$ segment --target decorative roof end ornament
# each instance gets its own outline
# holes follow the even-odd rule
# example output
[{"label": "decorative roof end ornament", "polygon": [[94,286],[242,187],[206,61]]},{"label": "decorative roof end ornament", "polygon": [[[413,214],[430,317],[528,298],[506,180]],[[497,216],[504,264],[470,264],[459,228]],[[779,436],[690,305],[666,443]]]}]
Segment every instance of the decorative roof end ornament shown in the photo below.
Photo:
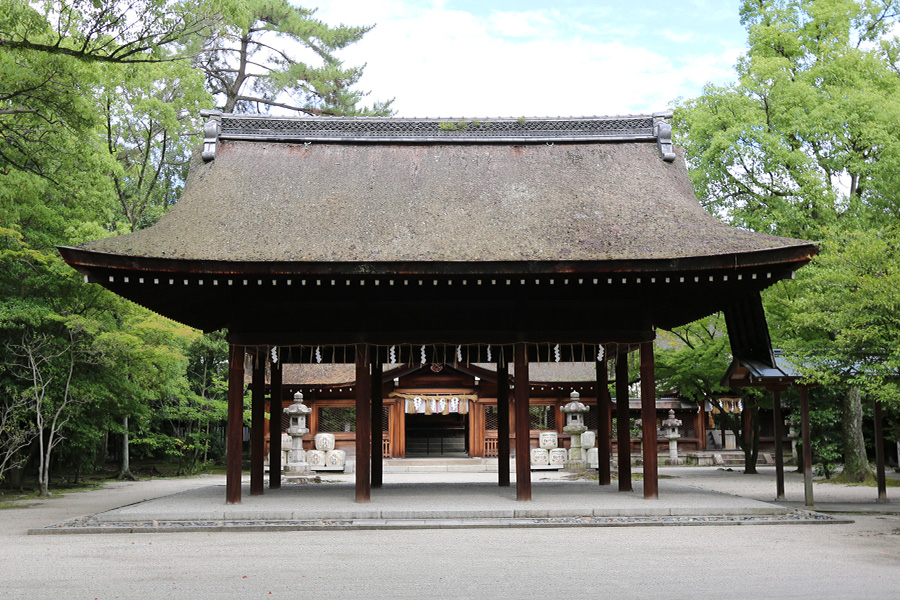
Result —
[{"label": "decorative roof end ornament", "polygon": [[672,141],[672,129],[671,124],[666,121],[674,116],[672,111],[653,112],[652,116],[654,121],[653,128],[653,133],[657,140],[658,148],[662,159],[667,162],[674,162],[676,155],[674,151],[674,145]]},{"label": "decorative roof end ornament", "polygon": [[200,113],[201,117],[207,117],[208,119],[204,126],[204,135],[203,146],[201,154],[202,159],[206,162],[213,160],[216,154],[219,137],[221,130],[221,121],[222,113],[219,111],[202,110]]}]

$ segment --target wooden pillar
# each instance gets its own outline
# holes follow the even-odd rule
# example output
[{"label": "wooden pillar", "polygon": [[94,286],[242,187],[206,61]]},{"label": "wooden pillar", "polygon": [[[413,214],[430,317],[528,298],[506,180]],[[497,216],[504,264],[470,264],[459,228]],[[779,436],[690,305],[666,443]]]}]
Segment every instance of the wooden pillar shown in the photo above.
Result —
[{"label": "wooden pillar", "polygon": [[371,464],[371,412],[370,408],[371,400],[371,367],[370,347],[365,344],[357,344],[355,349],[356,377],[356,479],[356,502],[365,503],[370,502],[371,490],[370,470]]},{"label": "wooden pillar", "polygon": [[266,358],[257,354],[252,357],[254,361],[252,373],[251,388],[251,442],[250,473],[251,477],[250,490],[250,495],[262,495],[264,491],[265,427],[265,366]]},{"label": "wooden pillar", "polygon": [[807,386],[800,386],[801,413],[802,458],[802,465],[804,477],[804,490],[805,506],[809,508],[814,507],[812,468],[812,455],[810,425],[808,390]]},{"label": "wooden pillar", "polygon": [[604,355],[604,360],[596,360],[596,378],[598,421],[598,432],[597,437],[599,485],[605,486],[611,484],[610,456],[611,452],[611,400],[609,392],[607,362]]},{"label": "wooden pillar", "polygon": [[888,502],[886,487],[885,456],[884,448],[883,421],[881,402],[876,399],[874,402],[874,440],[876,452],[876,472],[878,492],[877,502],[882,503]]},{"label": "wooden pillar", "polygon": [[707,448],[707,421],[708,419],[706,411],[706,400],[702,399],[699,403],[699,407],[695,429],[696,434],[699,439],[698,449],[705,451]]},{"label": "wooden pillar", "polygon": [[372,449],[371,478],[371,485],[375,488],[382,488],[383,480],[383,409],[384,405],[383,398],[383,365],[375,352],[374,360],[372,364],[372,398],[371,421],[371,445]]},{"label": "wooden pillar", "polygon": [[510,433],[509,390],[509,372],[508,365],[502,358],[497,361],[497,390],[498,442],[498,486],[503,487],[510,487]]},{"label": "wooden pillar", "polygon": [[784,421],[781,410],[780,389],[773,389],[773,415],[774,425],[775,447],[776,483],[776,500],[785,500],[784,474],[783,443],[784,435],[783,431]]},{"label": "wooden pillar", "polygon": [[645,499],[657,499],[659,495],[658,488],[658,456],[657,449],[658,437],[656,408],[655,367],[653,341],[640,344],[641,401],[643,452],[643,486]]},{"label": "wooden pillar", "polygon": [[229,362],[228,395],[226,450],[226,504],[241,504],[242,450],[243,414],[244,362],[244,346],[230,345]]},{"label": "wooden pillar", "polygon": [[620,492],[633,492],[631,477],[631,448],[628,377],[627,351],[618,353],[616,357],[615,376],[616,408],[617,424],[618,488]]},{"label": "wooden pillar", "polygon": [[521,342],[515,344],[514,356],[515,366],[515,412],[517,501],[528,501],[532,500],[530,461],[530,430],[529,407],[530,386],[527,351],[527,344]]},{"label": "wooden pillar", "polygon": [[269,489],[280,489],[282,471],[281,436],[283,405],[282,397],[283,393],[283,373],[281,360],[273,363],[271,368],[269,422],[270,441],[269,458]]}]

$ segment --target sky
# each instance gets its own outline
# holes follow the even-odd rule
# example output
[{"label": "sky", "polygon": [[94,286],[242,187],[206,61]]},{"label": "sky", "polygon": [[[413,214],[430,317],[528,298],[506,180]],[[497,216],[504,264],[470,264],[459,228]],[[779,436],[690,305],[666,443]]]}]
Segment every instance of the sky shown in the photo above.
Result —
[{"label": "sky", "polygon": [[338,53],[347,65],[367,64],[358,88],[371,92],[365,103],[393,98],[397,117],[529,117],[646,114],[671,108],[674,99],[696,97],[707,82],[722,84],[735,80],[733,66],[746,47],[746,33],[738,19],[739,0],[556,0],[552,2],[531,0],[323,0],[303,4],[319,6],[317,17],[329,24],[376,25],[362,40]]}]

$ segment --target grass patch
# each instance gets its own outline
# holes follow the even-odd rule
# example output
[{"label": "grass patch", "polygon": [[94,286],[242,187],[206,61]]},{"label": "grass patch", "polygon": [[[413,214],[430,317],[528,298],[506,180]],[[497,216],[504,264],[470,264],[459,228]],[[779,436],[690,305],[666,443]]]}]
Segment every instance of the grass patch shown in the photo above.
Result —
[{"label": "grass patch", "polygon": [[[835,478],[823,480],[820,482],[851,486],[877,488],[878,487],[877,478],[874,477],[862,482],[848,482]],[[886,487],[890,488],[892,487],[896,488],[900,487],[900,478],[886,477]]]}]

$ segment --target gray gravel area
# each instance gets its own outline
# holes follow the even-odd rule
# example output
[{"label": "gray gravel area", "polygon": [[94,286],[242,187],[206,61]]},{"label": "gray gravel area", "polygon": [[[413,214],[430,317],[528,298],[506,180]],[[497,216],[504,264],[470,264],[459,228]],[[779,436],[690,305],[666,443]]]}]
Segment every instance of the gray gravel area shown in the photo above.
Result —
[{"label": "gray gravel area", "polygon": [[[229,533],[186,531],[159,535],[137,531],[115,535],[26,536],[28,529],[106,511],[160,497],[222,483],[222,478],[148,481],[110,484],[106,489],[51,498],[30,507],[0,510],[0,586],[4,598],[239,598],[312,596],[318,598],[514,598],[583,596],[625,598],[679,598],[712,596],[731,598],[896,598],[900,589],[900,516],[893,514],[852,514],[848,523],[832,526],[804,522],[787,526],[574,527],[356,530],[326,529],[282,532],[233,530]],[[708,469],[660,469],[675,478],[662,480],[732,494],[743,492],[752,500],[768,503],[774,496],[774,476],[764,471],[760,476]],[[874,505],[875,490],[816,483],[816,496],[862,507]],[[442,473],[438,481],[491,481],[470,475]],[[802,488],[788,480],[788,499],[802,499]],[[890,511],[896,504],[880,507]]]}]

